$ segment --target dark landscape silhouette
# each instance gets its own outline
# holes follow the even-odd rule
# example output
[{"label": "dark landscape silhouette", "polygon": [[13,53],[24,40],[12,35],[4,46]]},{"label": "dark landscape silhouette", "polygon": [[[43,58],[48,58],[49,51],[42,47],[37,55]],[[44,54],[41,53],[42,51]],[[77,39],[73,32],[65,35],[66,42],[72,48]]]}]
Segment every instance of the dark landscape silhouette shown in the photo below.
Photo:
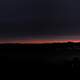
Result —
[{"label": "dark landscape silhouette", "polygon": [[18,43],[14,44],[9,43],[5,44],[0,44],[0,62],[26,62],[26,64],[33,64],[38,65],[36,64],[43,65],[49,65],[47,66],[51,65],[58,70],[58,69],[61,70],[60,68],[61,68],[67,71],[70,69],[70,70],[75,71],[75,72],[79,70],[80,62],[80,43],[75,43],[69,42],[67,43],[61,43],[45,44],[16,44]]}]

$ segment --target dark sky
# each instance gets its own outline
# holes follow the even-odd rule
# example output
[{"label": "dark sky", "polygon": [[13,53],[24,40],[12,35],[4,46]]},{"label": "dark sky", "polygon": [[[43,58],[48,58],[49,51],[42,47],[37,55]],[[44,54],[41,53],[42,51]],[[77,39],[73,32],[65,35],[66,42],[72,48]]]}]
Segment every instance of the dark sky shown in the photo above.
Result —
[{"label": "dark sky", "polygon": [[33,16],[34,14],[33,22],[34,20],[33,24],[36,26],[32,27],[33,29],[33,31],[31,31],[35,34],[58,34],[67,35],[71,35],[80,34],[80,29],[79,31],[80,27],[80,3],[79,5],[80,1],[78,0],[45,0],[47,1],[43,0],[37,0],[37,2],[36,0],[34,4],[33,2]]},{"label": "dark sky", "polygon": [[0,38],[24,38],[22,37],[29,38],[27,37],[34,38],[42,38],[46,36],[49,38],[51,38],[48,36],[53,35],[53,36],[51,37],[56,38],[54,37],[62,35],[64,36],[73,35],[77,36],[76,35],[80,36],[80,0],[1,0],[0,3]]},{"label": "dark sky", "polygon": [[26,36],[26,37],[31,34],[32,24],[32,1],[30,0],[1,0],[0,3],[0,37],[3,38],[14,38],[18,37],[16,38],[21,37]]}]

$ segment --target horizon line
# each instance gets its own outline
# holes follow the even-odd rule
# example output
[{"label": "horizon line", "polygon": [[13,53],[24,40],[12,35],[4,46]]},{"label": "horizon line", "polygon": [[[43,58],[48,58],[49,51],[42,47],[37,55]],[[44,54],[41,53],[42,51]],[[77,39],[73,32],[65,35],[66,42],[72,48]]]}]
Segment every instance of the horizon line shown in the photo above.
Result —
[{"label": "horizon line", "polygon": [[32,40],[28,41],[30,40],[26,41],[28,40],[24,40],[22,41],[11,41],[5,42],[7,41],[3,42],[5,41],[1,42],[0,43],[1,44],[47,44],[60,43],[70,43],[68,42],[73,43],[80,43],[80,40]]}]

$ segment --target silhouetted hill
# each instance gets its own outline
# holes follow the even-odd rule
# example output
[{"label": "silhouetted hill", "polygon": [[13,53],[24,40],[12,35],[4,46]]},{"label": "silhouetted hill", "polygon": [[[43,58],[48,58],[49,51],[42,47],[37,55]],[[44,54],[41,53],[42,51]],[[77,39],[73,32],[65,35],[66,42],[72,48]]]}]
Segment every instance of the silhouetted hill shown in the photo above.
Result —
[{"label": "silhouetted hill", "polygon": [[[72,69],[76,70],[78,67],[79,69],[80,63],[79,64],[80,58],[80,43],[75,43],[69,42],[67,43],[62,43],[46,44],[0,44],[0,61],[3,62],[26,62],[28,65],[28,63],[33,64],[38,64],[42,65],[40,64],[54,65],[54,67],[60,70],[59,68],[65,67],[64,68],[68,67],[67,68],[72,70]],[[67,70],[66,68],[65,70]]]}]

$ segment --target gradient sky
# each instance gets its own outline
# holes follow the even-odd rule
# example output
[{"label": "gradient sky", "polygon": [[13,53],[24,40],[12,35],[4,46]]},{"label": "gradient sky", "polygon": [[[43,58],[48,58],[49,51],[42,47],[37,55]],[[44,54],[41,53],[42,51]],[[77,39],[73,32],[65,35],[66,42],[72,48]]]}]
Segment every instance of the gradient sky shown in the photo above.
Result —
[{"label": "gradient sky", "polygon": [[74,36],[74,38],[75,40],[75,38],[79,40],[80,34],[80,0],[1,0],[0,3],[0,37],[1,41],[4,40],[6,40],[5,41],[10,39],[16,40],[16,39],[20,40],[21,39],[29,40],[38,39],[48,39],[46,40],[53,39],[57,40],[56,39],[60,40],[66,38],[64,39],[74,39],[70,37],[70,36]]},{"label": "gradient sky", "polygon": [[33,16],[33,22],[32,33],[36,35],[40,34],[44,35],[42,34],[52,34],[57,35],[55,34],[61,35],[59,34],[64,35],[75,35],[80,34],[80,3],[79,5],[80,1],[78,0],[45,0],[47,1],[43,0],[36,0],[35,2],[34,0],[33,7],[33,14],[32,12]]}]

